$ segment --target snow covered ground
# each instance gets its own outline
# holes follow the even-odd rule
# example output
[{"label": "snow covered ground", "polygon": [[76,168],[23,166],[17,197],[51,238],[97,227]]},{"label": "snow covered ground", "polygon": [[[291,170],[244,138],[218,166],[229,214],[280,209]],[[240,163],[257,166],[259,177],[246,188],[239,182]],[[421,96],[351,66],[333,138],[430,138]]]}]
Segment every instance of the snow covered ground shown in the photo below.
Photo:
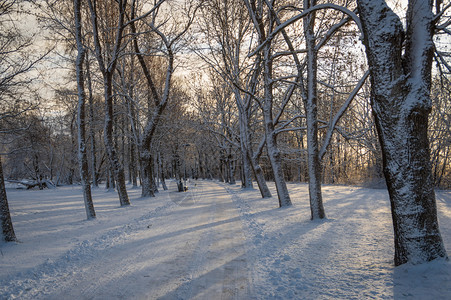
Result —
[{"label": "snow covered ground", "polygon": [[[160,192],[156,198],[140,198],[140,189],[129,189],[132,206],[120,208],[116,193],[98,189],[92,191],[98,219],[87,222],[80,187],[62,187],[50,190],[34,191],[8,189],[8,197],[18,243],[0,243],[0,299],[372,299],[451,299],[451,264],[443,260],[423,265],[394,267],[391,219],[387,191],[347,186],[322,186],[328,220],[310,222],[307,184],[290,184],[289,188],[294,207],[277,209],[277,197],[261,200],[258,190],[243,190],[238,186],[209,181],[192,181],[187,193],[177,193],[175,183],[171,182],[169,192]],[[437,191],[440,226],[447,250],[451,252],[451,191]]]}]

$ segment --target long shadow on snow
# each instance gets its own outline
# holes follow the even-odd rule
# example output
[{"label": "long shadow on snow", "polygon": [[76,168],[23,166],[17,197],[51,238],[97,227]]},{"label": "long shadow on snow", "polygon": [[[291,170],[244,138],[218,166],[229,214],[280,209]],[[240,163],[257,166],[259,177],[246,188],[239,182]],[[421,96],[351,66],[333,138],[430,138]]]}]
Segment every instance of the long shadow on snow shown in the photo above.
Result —
[{"label": "long shadow on snow", "polygon": [[[111,248],[116,246],[123,247],[124,245],[109,244],[108,240],[112,238],[115,239],[118,237],[115,233],[116,229],[112,229],[93,241],[87,243],[92,245],[87,247],[87,244],[82,244],[77,248],[69,250],[55,261],[51,262],[46,262],[21,274],[18,274],[19,278],[24,275],[27,278],[33,278],[32,281],[40,282],[46,275],[66,273],[64,270],[75,270],[80,262],[87,264],[103,254],[102,252],[107,253]],[[162,234],[143,239],[132,241],[126,241],[125,244],[131,249],[147,245],[151,245],[159,241],[172,238],[177,236],[218,226],[228,223],[241,221],[239,217],[196,226]],[[120,231],[120,236],[124,236],[137,233],[146,229],[144,222],[141,228],[135,228],[123,235]],[[8,285],[12,284],[17,274],[5,279],[4,283]],[[173,211],[172,216],[177,217]],[[152,230],[152,226],[150,228],[146,230]],[[58,267],[63,266],[63,270]],[[191,208],[190,210],[197,208]]]},{"label": "long shadow on snow", "polygon": [[[185,281],[178,287],[157,299],[161,300],[184,299],[198,298],[203,299],[208,299],[211,297],[218,299],[257,299],[252,294],[250,284],[247,279],[247,275],[237,271],[243,268],[247,270],[246,255],[242,255],[232,259],[221,265],[213,269],[208,271],[197,277]],[[152,293],[149,295],[145,295],[152,297]]]},{"label": "long shadow on snow", "polygon": [[[331,200],[326,200],[326,211],[333,212],[334,216],[339,219],[316,221],[305,220],[286,226],[281,227],[279,231],[265,231],[263,227],[257,228],[261,233],[259,238],[251,237],[253,244],[256,245],[255,251],[270,276],[275,275],[270,268],[285,270],[299,266],[299,274],[303,269],[314,270],[317,278],[321,278],[324,268],[330,269],[334,267],[328,263],[334,261],[334,257],[347,255],[346,251],[349,242],[358,247],[363,245],[359,237],[359,227],[355,226],[344,236],[345,230],[349,230],[349,226],[341,220],[354,219],[357,224],[365,219],[370,211],[369,201],[374,201],[383,199],[367,199],[363,201],[357,201],[362,197],[368,197],[364,190],[355,190],[338,197]],[[279,222],[289,215],[298,213],[300,207],[254,213],[244,210],[241,206],[244,223],[253,224],[259,224],[259,218],[267,221]],[[272,280],[278,284],[295,286],[299,284],[303,284],[301,280],[290,278],[290,272],[284,272],[285,280],[277,280],[277,276],[273,276]],[[313,253],[315,257],[321,257],[321,263],[314,266],[305,267],[312,264],[307,258]],[[350,253],[352,262],[354,255],[358,261],[358,253]],[[306,209],[309,205],[302,205],[302,210]],[[323,293],[318,286],[318,294]],[[305,287],[310,290],[316,286]],[[298,265],[292,260],[299,260]],[[335,208],[328,210],[331,205]],[[282,252],[276,251],[282,248]],[[304,216],[308,215],[309,211]]]}]

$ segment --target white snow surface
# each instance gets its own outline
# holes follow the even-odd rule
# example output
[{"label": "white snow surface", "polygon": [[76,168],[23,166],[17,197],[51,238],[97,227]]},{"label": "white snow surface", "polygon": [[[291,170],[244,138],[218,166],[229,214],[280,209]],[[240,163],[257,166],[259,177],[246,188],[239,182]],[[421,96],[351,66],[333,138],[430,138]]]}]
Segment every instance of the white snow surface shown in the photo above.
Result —
[{"label": "white snow surface", "polygon": [[[140,189],[128,188],[132,206],[120,208],[117,193],[98,189],[92,190],[97,216],[95,220],[86,220],[81,187],[74,186],[42,191],[7,189],[8,199],[18,243],[0,242],[0,299],[451,299],[451,266],[449,261],[439,260],[418,266],[408,265],[393,267],[393,236],[388,196],[385,190],[346,186],[323,185],[324,203],[328,220],[310,221],[308,186],[304,184],[288,184],[293,206],[281,209],[277,207],[277,197],[262,199],[257,189],[241,189],[239,185],[200,180],[190,182],[188,192],[178,194],[175,182],[169,182],[169,191],[162,191],[154,198],[140,198]],[[437,191],[437,201],[441,231],[447,250],[451,250],[451,191]],[[274,186],[270,184],[272,194],[277,195]]]}]

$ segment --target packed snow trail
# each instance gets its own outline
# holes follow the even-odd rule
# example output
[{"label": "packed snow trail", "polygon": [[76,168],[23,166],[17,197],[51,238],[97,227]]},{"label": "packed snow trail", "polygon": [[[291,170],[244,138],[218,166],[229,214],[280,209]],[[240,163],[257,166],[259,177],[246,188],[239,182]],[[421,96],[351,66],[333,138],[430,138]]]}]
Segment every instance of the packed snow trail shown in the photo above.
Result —
[{"label": "packed snow trail", "polygon": [[[101,236],[90,240],[85,240],[66,252],[56,261],[47,262],[30,271],[26,280],[11,278],[9,284],[12,290],[11,298],[33,299],[250,299],[249,273],[247,267],[243,233],[239,216],[230,196],[225,189],[216,183],[200,181],[192,184],[187,193],[165,192],[167,199],[166,204],[144,214],[140,217],[130,221],[122,227],[110,229]],[[151,197],[138,201],[152,201]]]},{"label": "packed snow trail", "polygon": [[[0,299],[252,299],[419,299],[451,299],[451,262],[439,261],[417,266],[407,265],[395,268],[393,264],[393,235],[388,195],[386,190],[334,185],[323,185],[323,192],[329,219],[311,222],[307,184],[288,184],[294,206],[280,209],[276,198],[262,199],[258,189],[241,189],[240,184],[232,185],[211,181],[195,181],[190,183],[188,192],[178,194],[175,182],[170,181],[169,191],[162,191],[154,198],[140,198],[140,188],[128,188],[132,206],[120,207],[116,192],[99,189],[93,190],[97,219],[87,221],[80,187],[68,186],[50,190],[17,190],[11,185],[8,189],[8,198],[16,233],[21,243],[0,243]],[[441,232],[449,254],[451,247],[451,191],[436,191]],[[268,184],[274,196],[276,191],[273,183]]]}]

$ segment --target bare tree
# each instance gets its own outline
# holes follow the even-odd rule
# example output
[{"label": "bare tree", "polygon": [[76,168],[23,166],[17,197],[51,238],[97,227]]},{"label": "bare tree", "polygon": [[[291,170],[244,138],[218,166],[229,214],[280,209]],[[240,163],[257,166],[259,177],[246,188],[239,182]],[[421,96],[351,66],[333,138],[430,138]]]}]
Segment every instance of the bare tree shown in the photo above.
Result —
[{"label": "bare tree", "polygon": [[432,84],[431,99],[432,97],[433,108],[429,118],[429,135],[431,151],[431,159],[434,182],[434,186],[444,188],[451,188],[451,166],[450,162],[451,158],[451,103],[450,99],[451,93],[451,85],[446,75],[443,75],[439,78],[435,77]]},{"label": "bare tree", "polygon": [[244,3],[219,0],[204,1],[202,20],[200,26],[203,33],[206,37],[206,41],[201,41],[202,45],[209,44],[209,52],[206,56],[201,49],[197,54],[214,69],[223,79],[233,92],[239,117],[239,136],[243,173],[242,188],[252,187],[252,170],[263,198],[272,196],[268,188],[261,168],[258,162],[258,156],[254,156],[250,127],[252,111],[255,102],[252,96],[256,91],[261,70],[259,57],[253,61],[247,57],[247,50],[244,44],[251,40],[252,23],[249,17],[248,12]]},{"label": "bare tree", "polygon": [[[366,72],[336,114],[330,119],[325,137],[320,148],[318,133],[319,124],[318,111],[318,52],[331,38],[338,30],[353,19],[359,25],[360,23],[356,15],[345,7],[334,4],[328,3],[318,5],[315,0],[305,0],[302,12],[295,15],[282,22],[274,6],[276,1],[269,1],[265,0],[265,4],[272,13],[275,23],[274,27],[268,34],[256,51],[260,51],[269,45],[279,32],[283,37],[288,48],[287,54],[291,55],[295,64],[297,71],[296,80],[295,84],[299,87],[301,96],[304,104],[305,116],[307,123],[307,146],[309,189],[309,194],[311,213],[311,219],[320,219],[325,218],[325,213],[322,200],[321,185],[322,176],[321,171],[321,163],[323,158],[330,143],[337,124],[362,86],[368,76]],[[322,36],[315,32],[316,12],[325,9],[332,9],[341,11],[347,15],[347,17],[343,17],[326,29]],[[303,29],[305,41],[305,49],[295,49],[292,41],[292,37],[286,31],[289,26],[302,19],[303,21]],[[301,61],[297,54],[305,53],[305,61]],[[303,77],[304,69],[306,69],[306,78]],[[329,23],[321,21],[323,25]],[[290,89],[294,89],[294,84]]]},{"label": "bare tree", "polygon": [[400,265],[408,262],[416,264],[447,256],[438,226],[436,205],[430,161],[429,141],[427,135],[428,116],[431,110],[430,90],[431,86],[431,67],[433,55],[433,36],[436,24],[441,14],[438,8],[436,17],[432,12],[432,1],[409,1],[406,15],[407,27],[405,32],[399,16],[394,13],[383,0],[357,0],[358,7],[363,27],[363,34],[367,57],[370,68],[372,89],[372,106],[383,154],[384,172],[390,199],[394,229],[395,255],[395,265]]},{"label": "bare tree", "polygon": [[[94,0],[88,0],[88,4],[90,13],[92,36],[94,41],[95,51],[95,56],[97,60],[100,72],[102,73],[104,88],[105,112],[104,141],[106,150],[113,173],[121,206],[129,205],[130,204],[126,188],[124,169],[120,161],[114,145],[113,134],[114,111],[113,98],[113,75],[116,70],[116,66],[123,49],[124,30],[126,26],[125,19],[127,4],[126,0],[121,0],[116,3],[110,3],[109,9],[113,9],[110,15],[116,31],[110,32],[112,36],[104,36],[104,47],[102,47],[102,41],[99,30],[98,7],[98,1]],[[106,35],[110,34],[109,30],[105,28]]]},{"label": "bare tree", "polygon": [[14,231],[7,199],[7,197],[4,180],[3,170],[0,156],[0,217],[2,229],[2,235],[4,240],[8,242],[11,241],[17,241],[16,236]]},{"label": "bare tree", "polygon": [[91,62],[89,58],[89,51],[85,52],[86,77],[88,92],[88,115],[89,123],[88,138],[90,141],[91,169],[92,187],[99,187],[99,175],[97,169],[97,152],[98,148],[97,143],[95,136],[95,122],[94,101],[93,88],[92,77],[90,68]]},{"label": "bare tree", "polygon": [[[142,18],[146,27],[159,38],[164,49],[157,49],[158,53],[150,53],[153,55],[163,55],[166,59],[166,71],[164,84],[161,94],[146,62],[145,57],[149,53],[143,53],[139,44],[137,31],[135,23],[131,23],[131,30],[134,36],[133,42],[135,54],[145,77],[148,88],[151,94],[149,96],[153,101],[153,106],[149,104],[149,111],[146,124],[139,138],[139,142],[138,146],[140,158],[141,172],[142,196],[153,196],[157,188],[154,178],[154,159],[151,147],[154,135],[160,120],[162,114],[170,98],[174,68],[175,50],[179,47],[178,43],[188,30],[192,23],[197,7],[193,5],[192,1],[186,1],[186,24],[180,24],[173,15],[170,31],[164,33],[164,24],[168,22],[167,17],[160,19],[158,13],[164,1],[159,1],[151,11],[148,18]],[[136,14],[136,6],[133,4],[131,18],[134,19]],[[147,45],[150,49],[155,48],[154,45]]]},{"label": "bare tree", "polygon": [[[321,189],[321,164],[319,156],[318,133],[318,128],[317,79],[317,57],[316,38],[314,32],[316,17],[316,13],[312,12],[303,19],[305,40],[307,52],[307,87],[304,98],[304,105],[306,113],[307,123],[307,141],[309,188],[309,192],[311,215],[311,219],[320,219],[325,218],[325,213],[323,205]],[[316,0],[304,0],[304,9],[308,9],[316,5]]]},{"label": "bare tree", "polygon": [[76,71],[78,95],[77,123],[78,127],[78,160],[80,175],[83,191],[84,200],[87,217],[89,219],[95,218],[95,211],[92,199],[91,191],[91,187],[89,179],[89,169],[86,145],[86,128],[85,109],[86,97],[84,83],[83,64],[85,60],[86,49],[83,44],[81,14],[81,4],[80,0],[74,0],[74,9],[75,33],[77,46]]},{"label": "bare tree", "polygon": [[[0,105],[1,109],[0,116],[0,133],[4,134],[9,132],[11,128],[5,128],[6,121],[16,118],[35,106],[26,101],[18,101],[18,94],[24,94],[24,89],[28,88],[31,82],[34,77],[26,76],[29,72],[35,68],[36,64],[44,58],[48,52],[37,57],[33,57],[29,49],[33,41],[33,36],[29,37],[25,36],[16,24],[17,20],[18,6],[23,1],[15,0],[4,0],[0,2],[0,25],[2,29],[0,33],[0,72]],[[0,156],[0,221],[2,228],[2,236],[5,241],[15,241],[16,239],[10,214],[5,186],[4,182],[2,162]],[[15,132],[21,128],[12,128],[12,132]]]},{"label": "bare tree", "polygon": [[273,9],[265,9],[264,1],[246,1],[245,2],[261,45],[258,50],[258,55],[261,55],[263,88],[263,96],[259,98],[254,98],[258,101],[261,108],[264,120],[265,136],[265,143],[274,176],[278,197],[280,207],[291,206],[291,201],[283,174],[281,153],[277,141],[277,135],[276,126],[283,112],[293,93],[296,83],[289,84],[284,93],[281,102],[279,110],[276,114],[275,106],[274,87],[277,80],[274,76],[273,65],[275,56],[273,52],[275,47],[273,39],[267,39],[272,33],[277,24],[277,17]]},{"label": "bare tree", "polygon": [[213,143],[217,151],[216,156],[211,158],[219,161],[218,170],[219,170],[218,177],[222,182],[234,183],[233,160],[233,149],[239,148],[237,128],[237,119],[235,115],[235,109],[232,92],[229,87],[216,72],[212,71],[209,77],[211,84],[207,91],[200,87],[196,89],[196,101],[195,105],[199,122],[199,128],[202,132],[213,137]]}]

